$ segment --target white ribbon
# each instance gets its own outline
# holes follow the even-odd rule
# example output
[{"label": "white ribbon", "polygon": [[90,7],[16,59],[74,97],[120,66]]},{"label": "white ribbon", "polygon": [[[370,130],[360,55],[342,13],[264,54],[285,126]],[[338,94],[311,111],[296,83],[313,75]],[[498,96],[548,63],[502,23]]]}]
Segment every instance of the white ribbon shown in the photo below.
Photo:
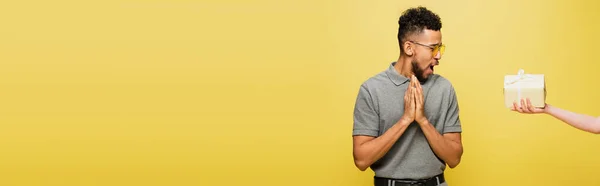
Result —
[{"label": "white ribbon", "polygon": [[[523,69],[519,69],[518,73],[518,78],[517,78],[510,80],[506,80],[505,82],[505,86],[513,84],[528,78],[531,78],[531,76],[527,74],[525,74]],[[517,84],[517,96],[519,104],[520,104],[521,96],[521,83]]]}]

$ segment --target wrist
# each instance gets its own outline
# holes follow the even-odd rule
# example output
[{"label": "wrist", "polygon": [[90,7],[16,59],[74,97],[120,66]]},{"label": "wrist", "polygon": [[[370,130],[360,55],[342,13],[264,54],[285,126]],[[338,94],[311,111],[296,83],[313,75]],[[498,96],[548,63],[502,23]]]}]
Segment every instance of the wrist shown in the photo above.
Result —
[{"label": "wrist", "polygon": [[401,117],[399,121],[396,123],[404,126],[407,126],[411,124],[414,120],[412,120],[408,118],[403,116],[404,117]]},{"label": "wrist", "polygon": [[543,109],[543,113],[550,114],[551,110],[551,105],[547,104],[546,103]]},{"label": "wrist", "polygon": [[416,119],[417,123],[419,123],[420,125],[424,125],[429,124],[429,120],[428,122],[427,118],[421,118],[417,120]]}]

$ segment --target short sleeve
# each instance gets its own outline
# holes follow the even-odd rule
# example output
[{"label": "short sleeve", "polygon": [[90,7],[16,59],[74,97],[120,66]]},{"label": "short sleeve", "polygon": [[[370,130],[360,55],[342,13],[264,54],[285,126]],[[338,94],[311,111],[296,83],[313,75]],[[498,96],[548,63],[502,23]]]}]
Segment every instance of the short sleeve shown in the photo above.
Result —
[{"label": "short sleeve", "polygon": [[454,88],[450,85],[450,90],[448,94],[448,100],[449,98],[448,105],[448,109],[446,113],[446,117],[444,127],[444,133],[462,132],[462,129],[459,114],[459,109],[457,97]]},{"label": "short sleeve", "polygon": [[361,85],[356,101],[354,111],[354,115],[353,136],[362,135],[377,137],[379,134],[379,115],[377,111],[371,94],[365,85]]}]

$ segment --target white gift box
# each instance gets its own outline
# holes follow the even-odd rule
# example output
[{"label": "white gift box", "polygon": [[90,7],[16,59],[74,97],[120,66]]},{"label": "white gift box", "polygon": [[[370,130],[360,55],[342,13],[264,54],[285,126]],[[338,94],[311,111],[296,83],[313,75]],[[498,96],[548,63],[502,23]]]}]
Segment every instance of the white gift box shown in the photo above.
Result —
[{"label": "white gift box", "polygon": [[532,106],[540,108],[546,107],[545,106],[546,91],[545,86],[545,79],[543,74],[525,74],[523,69],[519,70],[517,75],[505,75],[504,80],[504,95],[505,105],[508,109],[513,107],[513,102],[517,102],[517,106],[521,106],[520,101],[522,99],[529,98],[531,102]]}]

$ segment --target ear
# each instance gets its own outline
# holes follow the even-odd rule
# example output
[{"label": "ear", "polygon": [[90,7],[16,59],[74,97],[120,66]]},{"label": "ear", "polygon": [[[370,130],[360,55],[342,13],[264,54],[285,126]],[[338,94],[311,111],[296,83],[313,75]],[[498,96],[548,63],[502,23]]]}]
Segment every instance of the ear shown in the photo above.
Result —
[{"label": "ear", "polygon": [[405,41],[402,45],[404,52],[407,56],[412,56],[414,54],[414,50],[413,46],[411,42]]}]

